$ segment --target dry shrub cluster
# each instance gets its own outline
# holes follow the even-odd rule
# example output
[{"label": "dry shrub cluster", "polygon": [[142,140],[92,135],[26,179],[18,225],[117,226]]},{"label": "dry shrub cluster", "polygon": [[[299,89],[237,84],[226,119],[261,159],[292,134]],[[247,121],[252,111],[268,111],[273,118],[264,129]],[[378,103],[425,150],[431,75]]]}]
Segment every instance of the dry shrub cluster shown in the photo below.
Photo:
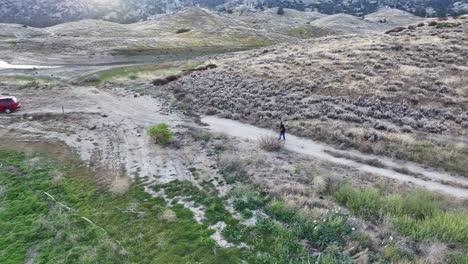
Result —
[{"label": "dry shrub cluster", "polygon": [[278,151],[282,149],[283,145],[282,141],[281,141],[277,138],[275,136],[269,135],[271,136],[263,136],[258,139],[258,146],[262,149],[268,151]]}]

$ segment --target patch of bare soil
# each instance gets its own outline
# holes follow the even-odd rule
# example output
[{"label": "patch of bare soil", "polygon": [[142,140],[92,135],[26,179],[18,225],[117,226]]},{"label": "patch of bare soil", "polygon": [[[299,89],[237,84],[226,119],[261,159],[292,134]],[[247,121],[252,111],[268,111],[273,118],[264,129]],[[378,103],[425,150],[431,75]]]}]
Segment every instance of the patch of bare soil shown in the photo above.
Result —
[{"label": "patch of bare soil", "polygon": [[[124,191],[129,184],[126,175],[145,177],[162,183],[177,179],[184,180],[190,176],[190,172],[183,166],[183,161],[173,154],[173,150],[156,146],[150,143],[144,132],[145,127],[154,123],[167,122],[177,132],[177,127],[182,121],[180,117],[174,114],[162,113],[158,101],[148,96],[138,96],[107,90],[99,90],[94,88],[76,87],[56,87],[48,89],[27,89],[8,91],[9,93],[18,97],[22,101],[23,109],[11,115],[0,115],[0,128],[4,131],[2,137],[2,145],[5,144],[3,139],[10,131],[14,130],[17,136],[23,134],[30,139],[25,140],[25,146],[33,143],[45,145],[46,150],[53,152],[61,147],[56,142],[63,142],[77,152],[83,160],[99,173],[103,181],[111,185],[116,192]],[[17,149],[22,147],[17,140],[9,147]],[[47,145],[43,142],[54,142]]]}]

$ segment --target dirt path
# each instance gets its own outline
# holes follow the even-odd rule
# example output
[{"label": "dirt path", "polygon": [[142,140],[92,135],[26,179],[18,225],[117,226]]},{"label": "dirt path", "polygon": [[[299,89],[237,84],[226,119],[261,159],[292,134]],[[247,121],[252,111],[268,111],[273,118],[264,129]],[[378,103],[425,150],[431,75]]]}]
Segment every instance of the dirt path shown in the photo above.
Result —
[{"label": "dirt path", "polygon": [[[318,159],[353,167],[365,172],[390,178],[403,182],[412,183],[430,190],[436,191],[462,198],[468,198],[468,189],[464,187],[468,185],[468,179],[453,176],[449,174],[445,173],[428,170],[417,165],[418,164],[396,161],[388,158],[363,154],[356,151],[347,151],[339,150],[327,145],[310,140],[290,135],[287,135],[287,140],[285,146],[287,150],[306,155],[312,156]],[[209,125],[209,129],[215,132],[223,133],[246,140],[256,140],[262,136],[272,135],[276,136],[276,132],[241,123],[236,121],[210,116],[202,118],[203,122]],[[328,154],[331,152],[367,160],[372,159],[376,159],[385,166],[382,168],[365,164],[346,158],[341,158]],[[405,168],[418,175],[417,177],[398,172],[391,168],[400,169]]]},{"label": "dirt path", "polygon": [[[155,123],[165,122],[171,125],[172,129],[177,130],[177,125],[187,123],[180,115],[164,113],[159,102],[150,96],[135,96],[131,93],[86,87],[68,87],[64,89],[26,91],[20,90],[15,91],[15,95],[22,99],[23,110],[8,116],[4,115],[0,116],[0,129],[23,131],[35,136],[40,140],[56,140],[64,142],[78,152],[83,160],[89,163],[92,167],[97,168],[102,179],[110,182],[117,191],[125,189],[129,182],[126,175],[148,177],[148,181],[163,183],[178,179],[185,180],[192,175],[183,165],[184,157],[179,157],[169,149],[159,147],[151,143],[145,135],[144,128]],[[65,110],[65,117],[61,114],[63,105]]]}]

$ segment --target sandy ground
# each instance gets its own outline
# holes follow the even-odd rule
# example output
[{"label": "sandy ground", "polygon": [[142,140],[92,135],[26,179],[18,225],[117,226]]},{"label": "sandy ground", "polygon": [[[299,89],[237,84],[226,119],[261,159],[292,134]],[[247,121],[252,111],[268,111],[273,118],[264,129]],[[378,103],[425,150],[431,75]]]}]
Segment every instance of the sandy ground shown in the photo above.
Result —
[{"label": "sandy ground", "polygon": [[[428,170],[417,165],[417,164],[392,160],[388,158],[363,154],[356,151],[345,151],[336,149],[331,146],[325,145],[311,140],[298,137],[291,135],[287,135],[287,140],[285,144],[285,148],[290,151],[314,157],[314,158],[352,167],[364,172],[389,178],[423,187],[427,189],[462,198],[468,198],[468,188],[451,186],[450,183],[457,185],[468,186],[468,179],[464,178],[451,176],[450,174]],[[225,133],[232,136],[246,140],[256,140],[263,136],[277,136],[275,132],[232,120],[224,119],[212,116],[202,117],[202,122],[208,124],[210,130],[220,133]],[[417,177],[397,172],[391,169],[375,167],[370,165],[364,164],[345,158],[338,158],[331,155],[325,151],[332,151],[346,154],[363,159],[377,159],[387,167],[396,168],[406,168],[421,175]]]},{"label": "sandy ground", "polygon": [[[191,174],[182,164],[182,158],[178,159],[173,155],[165,154],[166,149],[160,148],[150,142],[144,133],[144,128],[152,123],[167,122],[177,131],[177,126],[185,121],[175,114],[169,114],[162,111],[157,100],[147,96],[139,96],[108,90],[102,90],[86,87],[64,87],[47,90],[26,91],[18,90],[8,93],[19,97],[23,105],[23,110],[13,114],[0,116],[0,129],[14,131],[28,132],[43,140],[48,139],[64,142],[78,152],[82,159],[98,170],[102,174],[107,174],[113,177],[112,186],[117,190],[124,189],[128,182],[126,174],[134,176],[148,177],[161,183],[177,179],[184,180]],[[1,94],[7,93],[0,89]],[[62,113],[62,105],[65,114]]]}]

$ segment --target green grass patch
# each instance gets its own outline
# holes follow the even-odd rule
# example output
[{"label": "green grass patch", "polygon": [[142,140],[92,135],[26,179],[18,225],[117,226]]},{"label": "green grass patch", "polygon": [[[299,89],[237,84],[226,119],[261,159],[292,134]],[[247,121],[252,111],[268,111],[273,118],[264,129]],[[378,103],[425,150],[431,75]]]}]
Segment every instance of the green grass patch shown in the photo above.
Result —
[{"label": "green grass patch", "polygon": [[[336,212],[325,213],[319,217],[315,217],[308,215],[299,214],[297,210],[289,207],[281,200],[273,200],[267,206],[265,212],[272,218],[258,218],[256,226],[246,226],[239,224],[228,224],[223,232],[223,236],[229,241],[233,243],[238,243],[244,241],[249,245],[253,246],[256,251],[265,253],[260,255],[253,255],[252,263],[306,263],[309,261],[318,261],[315,263],[352,263],[351,258],[343,252],[343,246],[346,240],[352,232],[352,228],[347,222],[347,216]],[[307,246],[312,246],[321,250],[323,254],[318,258],[310,256],[307,252]],[[309,245],[304,245],[305,240]]]},{"label": "green grass patch", "polygon": [[55,84],[59,82],[58,81],[54,79],[46,77],[38,76],[16,75],[0,75],[0,83],[3,83],[9,85],[13,85],[18,86],[22,88],[33,87],[41,85]]},{"label": "green grass patch", "polygon": [[345,206],[355,214],[363,217],[367,219],[380,220],[388,216],[396,229],[403,234],[419,239],[426,240],[438,240],[446,242],[466,242],[468,239],[468,212],[454,212],[444,211],[441,204],[427,191],[419,190],[404,194],[386,195],[380,190],[371,188],[367,189],[359,189],[351,187],[349,184],[343,184],[333,195],[339,203]]},{"label": "green grass patch", "polygon": [[448,28],[457,27],[461,25],[460,23],[456,23],[444,22],[439,22],[438,24],[437,22],[436,28]]},{"label": "green grass patch", "polygon": [[[22,263],[26,257],[27,250],[39,244],[38,253],[35,257],[35,263],[195,263],[240,263],[246,258],[240,249],[232,248],[225,249],[217,247],[215,241],[209,237],[214,232],[203,225],[196,223],[190,210],[186,209],[179,205],[170,206],[161,198],[151,196],[145,192],[141,183],[137,179],[125,194],[112,194],[105,187],[96,185],[91,174],[80,166],[64,165],[40,155],[30,157],[20,153],[8,151],[0,151],[0,209],[0,263]],[[46,196],[43,192],[48,192],[58,201],[72,208],[70,212]],[[59,170],[64,176],[59,180],[53,180],[53,175]],[[173,211],[174,217],[164,217],[164,212]],[[89,223],[83,217],[90,219],[94,224]]]},{"label": "green grass patch", "polygon": [[147,78],[152,79],[156,77],[165,77],[171,75],[178,74],[184,70],[193,69],[203,64],[203,62],[195,61],[191,61],[189,62],[169,63],[153,64],[133,66],[119,67],[109,69],[82,76],[78,78],[75,82],[85,85],[94,86],[104,82],[119,79],[135,80],[138,79],[145,79]]},{"label": "green grass patch", "polygon": [[15,39],[10,39],[12,40],[7,40],[6,43],[11,45],[16,46],[19,42],[19,41]]},{"label": "green grass patch", "polygon": [[329,31],[320,28],[309,26],[298,26],[300,27],[295,27],[287,29],[285,32],[286,35],[294,37],[307,39],[308,38],[316,38],[325,36],[329,35]]},{"label": "green grass patch", "polygon": [[[246,47],[242,47],[206,46],[196,46],[184,48],[178,48],[176,47],[172,48],[168,47],[164,48],[154,48],[142,46],[143,47],[132,47],[125,49],[116,49],[112,51],[112,55],[117,56],[161,56],[161,58],[170,58],[187,59],[191,59],[202,56],[220,54],[238,51],[246,50]],[[185,35],[191,34],[191,32],[187,32]],[[256,42],[253,44],[257,44]]]}]

